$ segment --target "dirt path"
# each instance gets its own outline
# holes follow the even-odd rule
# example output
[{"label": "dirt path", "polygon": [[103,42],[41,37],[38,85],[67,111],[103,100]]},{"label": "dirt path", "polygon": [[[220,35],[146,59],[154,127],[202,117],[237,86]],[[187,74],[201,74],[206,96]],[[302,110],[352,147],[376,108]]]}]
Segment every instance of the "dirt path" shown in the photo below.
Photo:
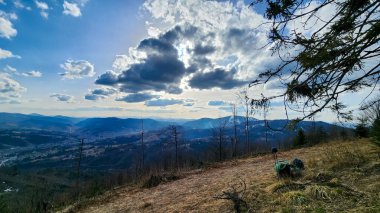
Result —
[{"label": "dirt path", "polygon": [[[238,161],[225,163],[218,168],[209,169],[209,170],[189,175],[181,179],[149,189],[131,188],[123,188],[113,191],[111,197],[100,199],[94,204],[80,210],[80,212],[140,212],[223,212],[232,210],[230,201],[223,200],[212,198],[216,195],[229,188],[229,184],[235,184],[242,180],[246,182],[248,188],[254,185],[256,186],[261,183],[265,188],[266,183],[275,181],[273,166],[273,160],[271,155],[266,155],[260,157],[244,159]],[[295,156],[302,158],[315,151],[316,147],[306,150],[302,149],[294,150],[280,154],[280,158],[289,160]]]}]

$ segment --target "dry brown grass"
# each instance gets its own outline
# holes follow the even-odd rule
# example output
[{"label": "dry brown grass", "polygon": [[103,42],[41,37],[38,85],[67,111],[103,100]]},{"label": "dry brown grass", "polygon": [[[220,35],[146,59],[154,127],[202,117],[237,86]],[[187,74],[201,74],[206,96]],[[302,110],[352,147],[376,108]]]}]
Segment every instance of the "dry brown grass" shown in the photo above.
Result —
[{"label": "dry brown grass", "polygon": [[[244,181],[247,187],[243,198],[246,203],[250,212],[380,212],[380,160],[378,156],[379,148],[364,140],[348,142],[334,142],[322,144],[312,147],[293,150],[279,154],[279,158],[289,160],[296,157],[305,161],[306,169],[303,177],[297,180],[279,180],[274,176],[273,161],[271,155],[257,157],[222,163],[203,171],[188,172],[183,178],[148,189],[137,187],[125,187],[114,190],[105,195],[88,202],[85,207],[74,209],[80,212],[234,212],[233,202],[212,198],[229,189],[231,185]],[[70,208],[65,209],[67,213]]]}]

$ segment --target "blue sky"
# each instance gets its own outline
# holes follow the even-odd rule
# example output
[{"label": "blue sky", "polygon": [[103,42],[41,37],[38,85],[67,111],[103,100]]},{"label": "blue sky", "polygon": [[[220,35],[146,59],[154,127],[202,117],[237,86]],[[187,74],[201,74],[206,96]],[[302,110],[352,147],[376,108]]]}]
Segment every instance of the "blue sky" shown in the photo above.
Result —
[{"label": "blue sky", "polygon": [[[269,27],[261,24],[267,20],[262,16],[263,8],[248,8],[249,1],[213,1],[191,0],[186,1],[152,0],[48,0],[0,0],[0,111],[26,113],[37,113],[50,115],[89,116],[155,117],[190,118],[223,116],[231,113],[227,109],[231,103],[241,103],[238,95],[258,73],[278,63],[278,59],[271,56],[269,49],[259,49],[268,42],[267,35]],[[281,104],[275,103],[270,118],[284,118]],[[252,96],[266,92],[280,92],[268,87],[247,91]],[[330,114],[320,116],[321,120],[333,120]],[[348,100],[353,108],[357,107],[357,102]]]}]

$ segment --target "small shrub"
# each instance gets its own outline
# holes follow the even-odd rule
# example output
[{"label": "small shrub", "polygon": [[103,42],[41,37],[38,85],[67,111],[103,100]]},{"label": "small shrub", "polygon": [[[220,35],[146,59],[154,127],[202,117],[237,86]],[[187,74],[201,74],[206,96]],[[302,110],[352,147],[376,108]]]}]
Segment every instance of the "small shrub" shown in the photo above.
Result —
[{"label": "small shrub", "polygon": [[169,182],[174,181],[179,179],[179,177],[173,174],[165,174],[161,175],[151,175],[150,178],[143,183],[143,187],[146,188],[150,188],[158,186],[159,184]]},{"label": "small shrub", "polygon": [[298,191],[290,191],[292,192],[288,192],[284,194],[283,195],[283,200],[285,200],[288,204],[295,205],[304,205],[308,203],[309,201],[309,200],[302,192]]},{"label": "small shrub", "polygon": [[309,196],[319,200],[331,200],[338,195],[337,191],[326,186],[317,185],[313,185],[308,187],[307,187],[305,191]]}]

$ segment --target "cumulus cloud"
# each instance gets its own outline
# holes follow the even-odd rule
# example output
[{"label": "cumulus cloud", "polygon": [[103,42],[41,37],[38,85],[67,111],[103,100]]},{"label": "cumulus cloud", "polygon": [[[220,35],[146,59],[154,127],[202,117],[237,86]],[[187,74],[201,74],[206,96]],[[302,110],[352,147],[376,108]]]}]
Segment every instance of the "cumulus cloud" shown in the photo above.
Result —
[{"label": "cumulus cloud", "polygon": [[40,1],[35,1],[36,7],[42,10],[48,10],[49,8],[48,4],[44,2]]},{"label": "cumulus cloud", "polygon": [[65,63],[60,65],[60,67],[66,71],[66,72],[60,74],[63,78],[64,79],[79,79],[85,77],[91,77],[95,75],[94,69],[94,65],[89,62],[85,60],[78,60],[76,61],[68,59]]},{"label": "cumulus cloud", "polygon": [[47,10],[49,10],[49,7],[47,3],[40,1],[35,1],[36,6],[39,10],[40,8],[40,14],[43,18],[47,19],[49,14],[48,14]]},{"label": "cumulus cloud", "polygon": [[74,97],[69,95],[64,94],[60,94],[56,93],[49,96],[53,98],[57,101],[70,103],[74,101]]},{"label": "cumulus cloud", "polygon": [[148,38],[141,41],[137,47],[137,51],[143,52],[143,57],[138,59],[132,60],[127,56],[119,56],[113,65],[118,68],[124,67],[128,68],[120,73],[110,71],[98,77],[95,83],[102,85],[118,87],[121,91],[129,93],[136,93],[146,91],[162,91],[173,94],[178,94],[182,92],[182,90],[179,85],[183,77],[192,72],[192,69],[185,67],[184,62],[178,59],[179,57],[178,51],[174,45],[175,40],[179,36],[185,36],[189,31],[194,29],[190,27],[177,27],[172,30],[162,35],[158,38]]},{"label": "cumulus cloud", "polygon": [[17,98],[21,97],[21,94],[25,92],[26,92],[26,88],[22,87],[19,83],[13,79],[12,79],[10,75],[5,73],[0,73],[0,99],[1,99],[0,103],[9,103],[13,102],[18,101]]},{"label": "cumulus cloud", "polygon": [[80,8],[79,7],[76,3],[72,3],[65,1],[64,0],[63,7],[63,14],[68,15],[70,15],[74,17],[78,17],[82,15],[81,12]]},{"label": "cumulus cloud", "polygon": [[12,75],[22,76],[27,77],[42,77],[42,73],[38,71],[33,70],[28,72],[25,72],[21,73],[17,71],[17,69],[9,65],[6,65],[3,70],[4,71]]},{"label": "cumulus cloud", "polygon": [[209,101],[208,104],[210,106],[219,106],[228,105],[228,103],[224,101]]},{"label": "cumulus cloud", "polygon": [[[128,53],[121,55],[117,55],[113,65],[112,70],[100,75],[95,83],[101,85],[110,86],[127,93],[163,92],[171,94],[181,94],[184,90],[217,88],[223,90],[228,90],[246,85],[260,72],[275,64],[270,58],[270,48],[261,48],[267,44],[267,29],[258,26],[267,20],[247,7],[242,0],[234,3],[225,1],[210,1],[194,0],[190,1],[168,0],[147,0],[143,7],[151,16],[152,20],[146,23],[150,37],[144,39],[135,47],[129,49]],[[177,24],[173,27],[165,27]]]},{"label": "cumulus cloud", "polygon": [[0,37],[10,39],[15,36],[17,35],[17,30],[14,28],[12,23],[11,20],[17,19],[17,16],[14,14],[9,14],[2,11],[0,11]]},{"label": "cumulus cloud", "polygon": [[14,55],[11,51],[5,50],[1,48],[0,49],[0,59],[13,58],[18,58],[20,59],[21,57],[17,55]]},{"label": "cumulus cloud", "polygon": [[42,73],[38,71],[33,70],[33,71],[22,73],[21,74],[22,76],[29,77],[42,77]]},{"label": "cumulus cloud", "polygon": [[88,94],[85,95],[85,99],[88,100],[97,100],[104,99],[109,96],[113,95],[117,93],[117,90],[112,88],[96,88],[98,89],[90,90]]},{"label": "cumulus cloud", "polygon": [[147,93],[136,93],[134,94],[130,94],[126,96],[120,98],[114,99],[117,101],[123,101],[129,103],[134,103],[146,101],[154,98],[158,98],[159,97],[158,95],[154,95]]}]

